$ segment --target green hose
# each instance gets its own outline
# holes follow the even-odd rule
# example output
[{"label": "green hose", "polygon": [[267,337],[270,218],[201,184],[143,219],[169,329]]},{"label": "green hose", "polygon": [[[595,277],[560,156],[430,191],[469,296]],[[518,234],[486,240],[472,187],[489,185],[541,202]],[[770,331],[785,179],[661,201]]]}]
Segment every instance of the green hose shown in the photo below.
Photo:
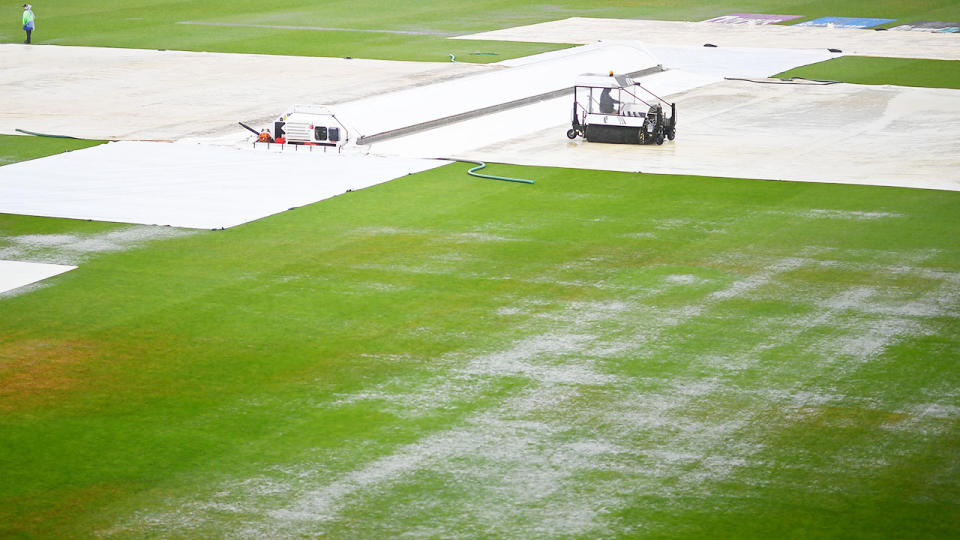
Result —
[{"label": "green hose", "polygon": [[486,163],[477,161],[467,160],[459,160],[464,162],[476,164],[477,166],[472,168],[467,171],[468,174],[477,177],[505,181],[530,184],[534,184],[534,182],[530,180],[496,176],[477,173],[475,171],[482,169],[486,167]]}]

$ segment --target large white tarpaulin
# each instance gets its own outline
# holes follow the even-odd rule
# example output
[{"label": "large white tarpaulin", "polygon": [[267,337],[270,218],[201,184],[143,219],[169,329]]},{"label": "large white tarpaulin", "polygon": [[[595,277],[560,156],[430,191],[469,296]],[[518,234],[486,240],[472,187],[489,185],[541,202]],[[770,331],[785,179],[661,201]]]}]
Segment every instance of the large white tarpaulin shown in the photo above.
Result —
[{"label": "large white tarpaulin", "polygon": [[236,122],[245,121],[259,128],[283,112],[292,103],[337,103],[496,68],[459,62],[408,62],[356,59],[281,56],[40,45],[0,44],[0,134],[14,134],[16,129],[94,139],[125,140],[173,140],[243,131]]},{"label": "large white tarpaulin", "polygon": [[796,25],[758,25],[720,24],[709,22],[691,22],[571,17],[572,18],[457,37],[454,39],[575,43],[587,44],[599,41],[641,41],[648,44],[703,46],[707,44],[726,47],[813,49],[836,48],[850,55],[960,60],[960,40],[949,34],[882,32],[860,29],[803,27]]},{"label": "large white tarpaulin", "polygon": [[0,213],[5,213],[198,228],[231,227],[283,211],[442,165],[441,161],[405,158],[328,154],[317,152],[287,152],[280,154],[261,151],[181,143],[118,142],[35,160],[0,167]]}]

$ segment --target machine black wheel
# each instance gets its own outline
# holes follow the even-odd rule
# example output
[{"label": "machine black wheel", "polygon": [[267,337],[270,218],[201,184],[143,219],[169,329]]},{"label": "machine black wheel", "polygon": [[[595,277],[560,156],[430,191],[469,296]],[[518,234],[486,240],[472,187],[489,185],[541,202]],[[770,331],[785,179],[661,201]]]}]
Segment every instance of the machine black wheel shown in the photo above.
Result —
[{"label": "machine black wheel", "polygon": [[577,130],[573,129],[569,129],[566,133],[567,137],[570,139],[575,139],[578,133]]},{"label": "machine black wheel", "polygon": [[656,144],[661,145],[664,143],[664,135],[663,131],[659,131],[656,136]]},{"label": "machine black wheel", "polygon": [[672,141],[675,139],[676,133],[675,128],[672,128],[668,130],[666,135],[668,140]]}]

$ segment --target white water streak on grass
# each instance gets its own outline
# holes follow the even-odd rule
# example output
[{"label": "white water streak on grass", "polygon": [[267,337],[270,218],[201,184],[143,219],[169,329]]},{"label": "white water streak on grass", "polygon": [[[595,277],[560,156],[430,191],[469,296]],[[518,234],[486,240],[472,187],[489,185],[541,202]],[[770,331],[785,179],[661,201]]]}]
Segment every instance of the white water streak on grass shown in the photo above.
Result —
[{"label": "white water streak on grass", "polygon": [[512,238],[504,236],[500,234],[496,234],[485,232],[465,232],[453,236],[459,243],[488,242],[511,242],[522,241],[518,238]]},{"label": "white water streak on grass", "polygon": [[904,217],[903,214],[886,212],[864,211],[839,210],[825,209],[812,209],[805,212],[792,214],[801,217],[816,218],[839,219],[855,220],[859,221],[868,220],[887,219]]},{"label": "white water streak on grass", "polygon": [[658,230],[681,230],[687,233],[694,232],[712,234],[722,234],[726,233],[725,226],[731,225],[735,222],[734,218],[709,221],[700,219],[678,218],[668,218],[655,221],[654,228]]},{"label": "white water streak on grass", "polygon": [[[514,343],[511,348],[486,354],[471,355],[465,364],[448,369],[418,384],[387,382],[369,390],[344,396],[338,403],[349,404],[364,400],[383,401],[391,412],[400,416],[421,416],[434,413],[437,409],[448,408],[456,401],[475,399],[504,377],[521,377],[546,385],[600,385],[614,383],[617,379],[609,374],[598,373],[586,359],[596,355],[602,344],[596,335],[588,333],[556,333],[530,336]],[[622,313],[627,307],[622,301],[595,304],[575,303],[561,313],[552,316],[553,323],[569,327],[572,321],[578,328],[605,321],[604,314],[608,317]],[[451,366],[462,363],[461,354],[442,360],[441,364]]]},{"label": "white water streak on grass", "polygon": [[130,226],[110,231],[91,234],[41,234],[0,237],[0,243],[9,243],[7,247],[0,247],[0,260],[26,260],[44,263],[78,265],[94,254],[122,251],[136,248],[150,241],[181,237],[195,232],[176,228],[155,226]]},{"label": "white water streak on grass", "polygon": [[838,220],[861,221],[902,218],[904,214],[889,212],[826,209],[805,209],[792,211],[786,210],[769,210],[764,213],[771,215],[782,216],[797,219],[827,219]]},{"label": "white water streak on grass", "polygon": [[730,286],[723,290],[714,292],[708,297],[708,301],[721,301],[744,295],[749,292],[753,291],[767,284],[778,274],[799,268],[804,265],[807,259],[797,258],[785,258],[768,267],[762,272],[749,276],[735,282]]},{"label": "white water streak on grass", "polygon": [[823,303],[824,307],[835,310],[849,310],[867,314],[903,317],[923,317],[956,316],[956,300],[957,284],[943,283],[934,290],[928,291],[919,297],[913,296],[913,290],[910,297],[902,298],[903,292],[900,292],[900,298],[896,297],[897,291],[884,290],[876,286],[857,286],[849,289],[842,294]]},{"label": "white water streak on grass", "polygon": [[[552,332],[531,335],[500,351],[472,356],[463,367],[442,375],[455,383],[443,385],[430,380],[428,403],[438,408],[464,396],[465,387],[491,385],[500,377],[524,378],[530,382],[522,393],[467,418],[457,427],[435,433],[330,481],[317,480],[322,486],[305,491],[292,487],[276,508],[277,479],[266,475],[262,480],[270,489],[259,488],[261,478],[220,489],[231,494],[231,504],[244,500],[244,513],[254,512],[264,520],[265,530],[295,534],[306,524],[312,526],[339,518],[346,507],[402,483],[419,471],[429,470],[473,478],[488,493],[463,502],[471,507],[465,510],[488,531],[504,526],[503,509],[512,508],[516,518],[509,522],[530,524],[527,533],[564,530],[568,535],[607,530],[602,518],[609,509],[622,506],[621,494],[631,491],[630,481],[677,476],[689,477],[683,489],[707,479],[719,479],[743,463],[744,448],[737,449],[736,455],[725,455],[720,448],[742,425],[742,420],[710,425],[705,422],[677,422],[662,445],[633,458],[648,463],[638,470],[628,467],[623,478],[611,480],[611,486],[594,494],[588,506],[580,497],[564,489],[576,476],[591,471],[617,470],[616,456],[627,453],[639,426],[649,426],[649,418],[680,417],[691,401],[701,399],[714,390],[714,383],[689,383],[654,393],[631,390],[611,409],[601,400],[582,411],[566,404],[586,388],[607,389],[631,386],[631,381],[599,370],[594,346],[605,340],[601,326],[618,319],[634,317],[643,304],[619,302],[575,302],[549,321]],[[622,429],[599,441],[581,425],[579,438],[558,445],[557,436],[572,427],[566,422],[539,420],[556,412],[558,408],[579,419],[571,425],[585,424],[585,418],[602,417]],[[208,507],[203,503],[188,503],[172,516],[141,516],[140,525],[169,521],[180,522],[186,512],[195,525],[217,518],[212,511],[225,512],[222,501],[207,501],[217,505]],[[382,388],[342,400],[386,398],[396,407],[411,406],[407,400],[425,387],[404,388],[397,392]],[[759,286],[774,273],[769,269],[763,278],[733,284],[737,293]],[[631,411],[647,420],[624,424]],[[551,504],[528,506],[531,501],[547,501]],[[516,535],[516,528],[501,531]],[[685,316],[673,319],[679,325]]]}]

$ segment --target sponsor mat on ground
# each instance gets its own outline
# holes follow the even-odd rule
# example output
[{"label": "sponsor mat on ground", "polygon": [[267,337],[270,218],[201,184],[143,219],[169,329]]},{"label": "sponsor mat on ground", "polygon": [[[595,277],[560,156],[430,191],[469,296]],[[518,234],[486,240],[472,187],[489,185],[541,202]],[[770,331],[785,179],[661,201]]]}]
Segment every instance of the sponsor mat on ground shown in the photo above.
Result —
[{"label": "sponsor mat on ground", "polygon": [[708,22],[732,24],[757,24],[761,25],[774,24],[803,17],[800,15],[785,15],[767,14],[745,13],[734,13],[706,20],[703,22]]},{"label": "sponsor mat on ground", "polygon": [[871,18],[828,17],[824,17],[796,24],[795,26],[827,27],[846,28],[869,28],[895,21],[895,19]]}]

